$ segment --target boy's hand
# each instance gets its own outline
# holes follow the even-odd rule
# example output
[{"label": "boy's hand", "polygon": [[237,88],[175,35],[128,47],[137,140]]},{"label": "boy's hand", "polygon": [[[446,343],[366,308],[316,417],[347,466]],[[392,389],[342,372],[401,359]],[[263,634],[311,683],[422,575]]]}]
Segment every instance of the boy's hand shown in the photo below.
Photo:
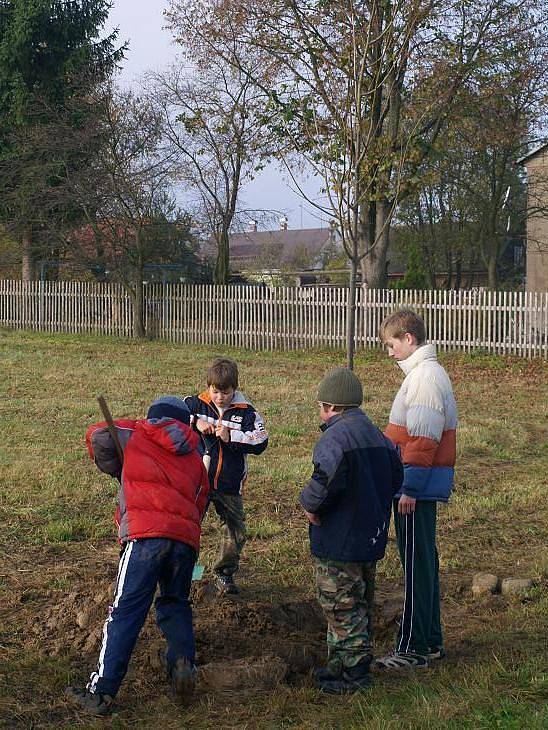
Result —
[{"label": "boy's hand", "polygon": [[416,499],[404,494],[400,497],[398,504],[398,514],[405,515],[413,513],[415,510],[416,503]]},{"label": "boy's hand", "polygon": [[215,432],[216,436],[226,443],[230,442],[230,435],[228,427],[222,425],[220,420],[216,427]]},{"label": "boy's hand", "polygon": [[321,521],[318,515],[307,511],[305,509],[305,514],[308,519],[310,523],[316,526],[320,526],[321,525]]},{"label": "boy's hand", "polygon": [[207,422],[201,419],[196,419],[196,427],[199,432],[206,435],[215,433],[215,428],[213,424]]}]

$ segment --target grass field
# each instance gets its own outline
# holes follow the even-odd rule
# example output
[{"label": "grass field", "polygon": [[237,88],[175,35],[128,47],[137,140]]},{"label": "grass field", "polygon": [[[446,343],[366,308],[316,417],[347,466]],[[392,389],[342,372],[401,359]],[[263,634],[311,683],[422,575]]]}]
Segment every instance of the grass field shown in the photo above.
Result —
[{"label": "grass field", "polygon": [[[186,394],[202,388],[205,365],[220,350],[101,338],[1,332],[0,541],[0,723],[7,727],[218,728],[548,728],[548,508],[547,491],[548,395],[546,363],[474,354],[444,356],[442,360],[453,380],[460,412],[456,490],[451,503],[439,512],[443,615],[449,658],[415,678],[378,679],[370,693],[337,699],[319,695],[303,667],[273,689],[250,688],[239,693],[200,690],[192,707],[184,709],[171,698],[151,657],[159,639],[153,623],[148,624],[120,693],[118,714],[105,721],[91,721],[79,715],[62,697],[65,684],[84,682],[97,657],[97,642],[118,560],[112,520],[116,490],[112,481],[97,472],[85,453],[83,437],[87,425],[100,419],[95,396],[104,393],[115,416],[142,416],[151,400],[162,393]],[[280,607],[297,606],[305,618],[314,598],[306,525],[295,498],[311,470],[310,453],[318,434],[314,386],[329,367],[342,363],[342,353],[323,351],[274,354],[230,351],[240,364],[242,389],[265,416],[272,441],[264,455],[251,461],[246,497],[250,537],[241,570],[242,597],[233,602],[196,601],[195,612],[200,661],[258,660],[263,655],[273,656],[285,641],[322,649],[321,636],[303,619],[300,639],[297,624],[279,623]],[[355,370],[363,380],[368,414],[383,427],[402,374],[381,352],[360,352]],[[526,596],[473,599],[469,587],[476,571],[534,579],[534,587]],[[401,582],[393,539],[379,568],[380,595],[397,597]],[[218,524],[207,518],[200,561],[210,566],[217,547]],[[377,641],[377,653],[391,646],[386,632]]]}]

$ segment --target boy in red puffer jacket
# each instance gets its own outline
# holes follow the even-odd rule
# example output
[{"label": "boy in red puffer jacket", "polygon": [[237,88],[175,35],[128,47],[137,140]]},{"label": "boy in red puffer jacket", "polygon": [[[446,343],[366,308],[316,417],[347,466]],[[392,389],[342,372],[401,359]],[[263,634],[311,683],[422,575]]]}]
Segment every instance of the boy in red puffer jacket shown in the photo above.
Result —
[{"label": "boy in red puffer jacket", "polygon": [[166,670],[175,692],[186,699],[194,690],[196,669],[194,663],[195,648],[189,595],[193,570],[199,548],[201,524],[209,489],[207,474],[197,449],[199,437],[190,427],[190,413],[183,400],[172,396],[165,396],[152,403],[145,420],[117,420],[115,425],[124,456],[124,464],[120,464],[112,437],[105,423],[96,424],[87,429],[86,440],[89,451],[99,469],[120,479],[119,504],[116,515],[122,548],[114,599],[104,626],[102,642],[97,668],[92,674],[85,690],[68,687],[66,692],[81,708],[94,715],[110,714],[114,698],[126,673],[130,657],[155,595],[157,585],[160,590],[155,602],[157,623],[167,642],[165,657]]}]

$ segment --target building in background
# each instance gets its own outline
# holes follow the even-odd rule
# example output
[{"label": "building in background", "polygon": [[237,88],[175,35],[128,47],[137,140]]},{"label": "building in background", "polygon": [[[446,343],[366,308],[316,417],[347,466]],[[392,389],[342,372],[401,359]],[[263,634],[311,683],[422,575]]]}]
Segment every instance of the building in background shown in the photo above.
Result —
[{"label": "building in background", "polygon": [[525,167],[527,174],[527,233],[526,256],[526,291],[537,292],[548,292],[548,142],[533,150],[518,161]]}]

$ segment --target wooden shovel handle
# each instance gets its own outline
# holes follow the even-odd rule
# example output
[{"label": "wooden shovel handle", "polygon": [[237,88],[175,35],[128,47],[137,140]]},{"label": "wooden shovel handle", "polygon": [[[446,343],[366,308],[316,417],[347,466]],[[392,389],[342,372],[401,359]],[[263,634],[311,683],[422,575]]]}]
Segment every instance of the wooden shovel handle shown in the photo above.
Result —
[{"label": "wooden shovel handle", "polygon": [[103,396],[99,396],[97,399],[108,428],[110,434],[113,440],[116,450],[121,465],[123,465],[124,457],[123,452],[112,416]]}]

